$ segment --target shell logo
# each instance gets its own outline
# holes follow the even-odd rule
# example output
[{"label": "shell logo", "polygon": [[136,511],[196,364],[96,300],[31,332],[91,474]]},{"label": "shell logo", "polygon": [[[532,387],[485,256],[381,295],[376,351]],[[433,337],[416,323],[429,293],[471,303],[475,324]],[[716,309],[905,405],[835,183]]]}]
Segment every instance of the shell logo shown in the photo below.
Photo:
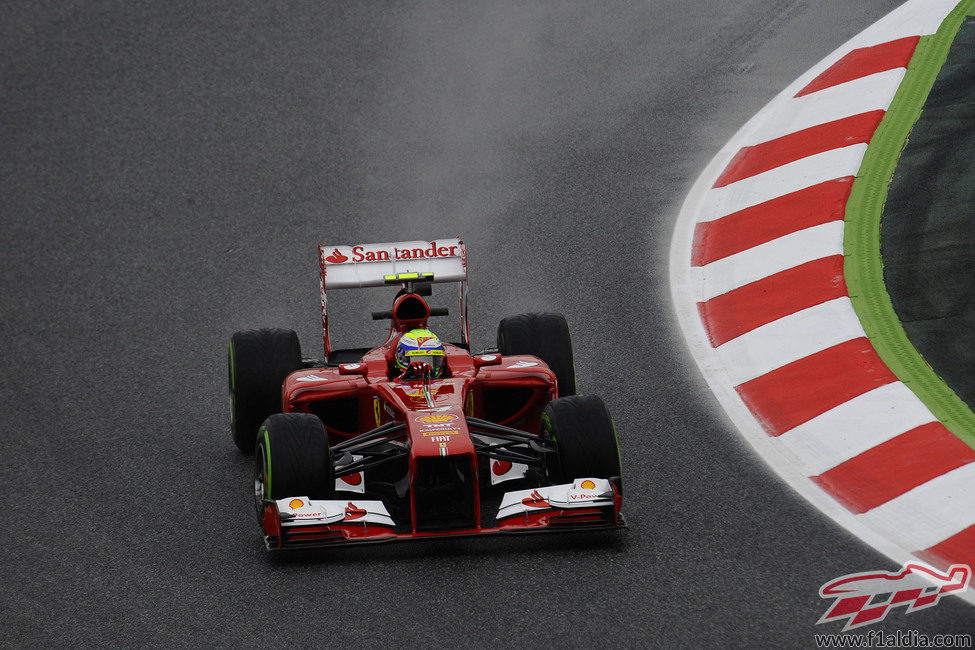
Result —
[{"label": "shell logo", "polygon": [[[406,389],[403,391],[407,396],[415,398],[420,398],[424,397],[424,393],[423,389],[416,389],[412,390]],[[433,396],[436,396],[439,390],[439,385],[433,385],[429,387],[429,389]]]},{"label": "shell logo", "polygon": [[289,506],[292,510],[296,510],[301,508],[305,505],[303,500],[296,498],[290,501]]},{"label": "shell logo", "polygon": [[580,488],[588,490],[596,489],[594,488],[596,487],[594,482],[590,480],[586,480],[581,483]]},{"label": "shell logo", "polygon": [[428,415],[417,418],[418,421],[430,424],[438,424],[447,423],[457,419],[457,416],[446,414],[441,414],[437,415]]}]

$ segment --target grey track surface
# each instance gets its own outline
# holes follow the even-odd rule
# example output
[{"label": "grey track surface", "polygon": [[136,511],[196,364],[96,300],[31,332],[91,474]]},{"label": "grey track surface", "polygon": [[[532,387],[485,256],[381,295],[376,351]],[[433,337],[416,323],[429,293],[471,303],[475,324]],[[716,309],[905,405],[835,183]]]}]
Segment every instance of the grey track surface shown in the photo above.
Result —
[{"label": "grey track surface", "polygon": [[[818,586],[843,573],[894,567],[802,501],[752,457],[699,379],[671,313],[666,252],[680,202],[712,154],[767,100],[832,49],[895,7],[897,0],[744,0],[730,4],[665,1],[636,3],[488,4],[47,2],[4,5],[0,31],[2,341],[2,570],[0,590],[4,645],[442,646],[811,646],[823,612]],[[499,317],[528,310],[563,310],[573,328],[580,390],[602,394],[618,422],[628,490],[625,508],[632,530],[620,536],[455,540],[272,560],[266,559],[250,504],[250,459],[237,453],[229,439],[224,350],[233,329],[265,325],[295,328],[310,355],[319,351],[315,245],[459,235],[470,247],[474,344],[489,346]],[[933,610],[888,615],[883,631],[971,632],[973,609],[949,599]],[[355,312],[337,327],[338,342],[361,342]]]},{"label": "grey track surface", "polygon": [[975,17],[969,17],[963,24],[899,160],[885,203],[881,229],[885,282],[893,304],[911,342],[942,379],[971,408],[975,408],[975,292],[975,159],[975,146]]}]

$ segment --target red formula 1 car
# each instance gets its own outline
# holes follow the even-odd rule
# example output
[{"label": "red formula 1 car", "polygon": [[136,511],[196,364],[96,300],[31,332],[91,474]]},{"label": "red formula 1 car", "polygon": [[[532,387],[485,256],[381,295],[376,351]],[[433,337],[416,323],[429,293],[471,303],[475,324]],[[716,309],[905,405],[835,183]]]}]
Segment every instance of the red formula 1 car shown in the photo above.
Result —
[{"label": "red formula 1 car", "polygon": [[[496,349],[471,355],[467,327],[467,270],[465,248],[461,239],[319,248],[325,361],[303,360],[295,332],[270,328],[235,332],[228,348],[233,440],[242,451],[256,451],[254,489],[257,513],[268,550],[331,546],[452,535],[610,529],[623,527],[619,452],[613,422],[600,398],[576,395],[571,343],[566,321],[560,314],[522,314],[501,320]],[[387,341],[372,349],[331,349],[326,308],[328,289],[385,286],[397,287],[391,310],[371,313],[373,318],[391,320]],[[435,370],[427,363],[397,364],[396,350],[405,333],[427,328],[429,317],[447,315],[447,309],[427,305],[434,283],[460,283],[461,342],[440,345],[442,364]]]}]

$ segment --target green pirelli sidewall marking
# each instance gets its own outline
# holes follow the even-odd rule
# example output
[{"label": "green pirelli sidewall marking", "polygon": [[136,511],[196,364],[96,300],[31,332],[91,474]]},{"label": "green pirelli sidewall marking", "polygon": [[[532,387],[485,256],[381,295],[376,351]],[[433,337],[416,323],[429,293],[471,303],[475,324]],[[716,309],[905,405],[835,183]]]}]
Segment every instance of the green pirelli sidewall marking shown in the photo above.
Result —
[{"label": "green pirelli sidewall marking", "polygon": [[975,7],[975,0],[962,0],[948,16],[935,34],[921,38],[903,81],[868,147],[848,200],[844,234],[844,274],[853,306],[874,348],[899,380],[909,387],[946,428],[969,445],[975,448],[975,414],[944,382],[924,360],[910,341],[895,312],[884,282],[880,242],[880,222],[889,187],[897,162],[963,21]]},{"label": "green pirelli sidewall marking", "polygon": [[550,418],[548,414],[543,412],[541,416],[540,421],[543,426],[549,430],[552,441],[557,440],[554,431],[552,429]]}]

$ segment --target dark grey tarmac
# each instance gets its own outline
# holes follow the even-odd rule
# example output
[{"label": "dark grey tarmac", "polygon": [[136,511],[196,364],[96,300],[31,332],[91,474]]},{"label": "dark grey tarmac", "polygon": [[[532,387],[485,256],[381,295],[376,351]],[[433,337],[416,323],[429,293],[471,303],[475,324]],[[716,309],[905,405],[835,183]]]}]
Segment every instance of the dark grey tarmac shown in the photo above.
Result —
[{"label": "dark grey tarmac", "polygon": [[[900,4],[897,0],[746,0],[716,3],[665,0],[627,3],[65,2],[4,3],[0,25],[0,271],[3,523],[0,593],[4,646],[133,646],[754,647],[811,646],[823,611],[818,586],[841,574],[894,566],[805,503],[756,459],[718,407],[693,365],[671,311],[667,252],[679,205],[701,170],[729,137],[776,93],[840,44]],[[316,245],[463,236],[470,251],[473,342],[488,348],[500,317],[528,310],[562,310],[573,329],[580,391],[605,397],[621,437],[630,532],[613,535],[443,541],[267,559],[252,512],[250,462],[231,443],[224,353],[232,330],[258,326],[293,327],[310,357],[320,351]],[[891,614],[880,629],[971,633],[975,609],[951,598],[930,611]],[[362,305],[350,294],[335,297],[337,343],[373,344],[382,331],[359,327],[366,312],[386,304]]]}]

